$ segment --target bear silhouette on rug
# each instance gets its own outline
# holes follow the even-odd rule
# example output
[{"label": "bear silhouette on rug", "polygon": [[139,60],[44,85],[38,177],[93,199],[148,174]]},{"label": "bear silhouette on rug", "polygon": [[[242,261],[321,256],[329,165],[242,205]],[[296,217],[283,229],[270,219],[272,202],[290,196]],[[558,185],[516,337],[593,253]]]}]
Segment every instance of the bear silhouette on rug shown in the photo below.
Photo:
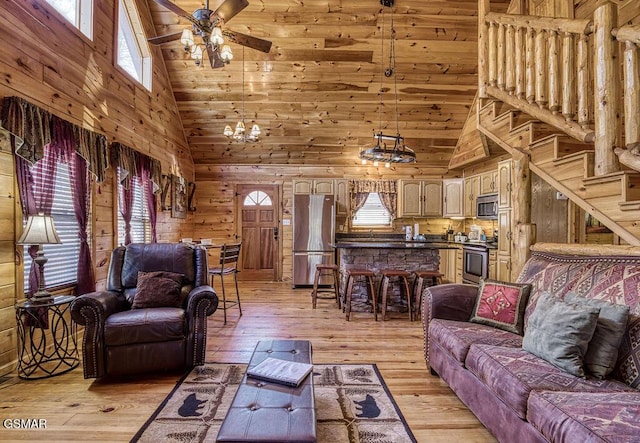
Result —
[{"label": "bear silhouette on rug", "polygon": [[193,393],[186,397],[183,403],[178,410],[178,414],[182,417],[195,417],[203,415],[198,411],[206,401],[205,399],[201,401],[196,398],[196,394]]},{"label": "bear silhouette on rug", "polygon": [[355,414],[359,418],[375,418],[380,415],[381,411],[377,405],[375,398],[368,393],[363,401],[353,401],[356,405],[356,409],[360,410],[360,414]]}]

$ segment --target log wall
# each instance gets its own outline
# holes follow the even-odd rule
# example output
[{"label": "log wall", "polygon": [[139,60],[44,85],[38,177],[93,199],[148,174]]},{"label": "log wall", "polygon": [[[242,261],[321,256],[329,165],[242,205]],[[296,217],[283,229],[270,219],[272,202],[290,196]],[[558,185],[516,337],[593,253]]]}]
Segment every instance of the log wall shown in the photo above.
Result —
[{"label": "log wall", "polygon": [[[114,39],[116,0],[102,0],[94,3],[94,39],[90,40],[62,18],[52,7],[43,1],[29,1],[7,0],[0,5],[0,39],[6,44],[0,45],[0,97],[19,96],[66,120],[107,136],[109,142],[118,141],[161,161],[163,172],[179,173],[193,181],[193,163],[188,149],[160,50],[152,47],[153,67],[152,91],[148,91],[115,65]],[[20,213],[14,196],[13,160],[9,150],[4,146],[0,150],[0,182],[5,193],[0,196],[0,352],[0,376],[13,369],[16,356],[14,303],[22,297],[21,265],[15,266],[15,215]],[[104,288],[110,252],[115,245],[114,174],[110,169],[106,182],[93,186],[92,222],[92,245],[98,288]],[[157,227],[160,241],[173,241],[192,234],[191,214],[185,220],[171,218],[170,212],[159,212]],[[142,25],[150,35],[155,35],[146,1],[134,0],[140,13]]]}]

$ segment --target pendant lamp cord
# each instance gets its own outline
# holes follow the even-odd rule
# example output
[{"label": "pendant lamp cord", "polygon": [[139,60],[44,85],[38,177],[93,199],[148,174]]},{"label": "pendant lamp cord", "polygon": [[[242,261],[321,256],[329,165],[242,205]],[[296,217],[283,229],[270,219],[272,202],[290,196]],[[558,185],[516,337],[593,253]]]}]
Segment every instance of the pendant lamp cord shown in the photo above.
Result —
[{"label": "pendant lamp cord", "polygon": [[242,120],[243,126],[245,123],[245,54],[244,45],[242,48]]},{"label": "pendant lamp cord", "polygon": [[395,108],[396,128],[398,138],[400,134],[399,127],[398,97],[398,96],[396,67],[395,39],[396,33],[394,26],[394,14],[392,9],[391,16],[390,44],[389,65],[390,69],[394,78],[394,88]]},{"label": "pendant lamp cord", "polygon": [[379,94],[378,92],[379,100],[379,112],[378,110],[379,118],[379,132],[382,133],[382,119],[383,97],[383,81],[385,68],[384,67],[384,9],[383,7],[381,17],[381,68],[380,77]]}]

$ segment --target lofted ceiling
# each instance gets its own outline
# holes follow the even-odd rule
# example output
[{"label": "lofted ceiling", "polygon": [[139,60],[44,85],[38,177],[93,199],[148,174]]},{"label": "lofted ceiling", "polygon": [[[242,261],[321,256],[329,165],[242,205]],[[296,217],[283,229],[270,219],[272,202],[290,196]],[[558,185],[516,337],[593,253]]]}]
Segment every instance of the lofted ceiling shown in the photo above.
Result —
[{"label": "lofted ceiling", "polygon": [[[231,44],[235,57],[229,65],[214,70],[206,62],[198,69],[178,41],[164,44],[161,48],[188,142],[195,164],[243,164],[355,166],[360,164],[357,156],[360,148],[372,146],[374,132],[380,129],[379,96],[382,63],[381,42],[382,7],[378,0],[249,0],[249,6],[225,24],[225,28],[273,41],[269,55],[245,48],[245,121],[260,124],[263,135],[258,143],[229,142],[223,134],[224,125],[234,126],[242,114],[242,46]],[[396,0],[394,19],[396,34],[396,66],[400,134],[417,153],[417,166],[440,174],[446,169],[467,116],[477,88],[477,0]],[[157,35],[179,32],[191,24],[152,1],[148,0]],[[382,128],[385,134],[394,135],[396,127],[392,78],[383,78]],[[388,66],[391,9],[384,7],[384,67]],[[203,7],[203,1],[175,0],[176,5],[189,12]],[[491,1],[494,11],[505,11],[508,1]],[[222,0],[210,0],[210,9],[215,10]]]}]

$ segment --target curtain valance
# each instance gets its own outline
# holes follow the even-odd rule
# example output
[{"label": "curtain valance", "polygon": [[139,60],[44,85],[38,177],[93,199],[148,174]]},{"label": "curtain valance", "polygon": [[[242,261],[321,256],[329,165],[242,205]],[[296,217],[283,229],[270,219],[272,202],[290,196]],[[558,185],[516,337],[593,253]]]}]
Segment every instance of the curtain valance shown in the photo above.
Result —
[{"label": "curtain valance", "polygon": [[396,218],[397,210],[397,182],[394,180],[350,180],[350,194],[352,215],[355,214],[364,204],[370,192],[378,193],[382,204],[389,213],[392,220]]},{"label": "curtain valance", "polygon": [[126,189],[129,189],[130,181],[132,177],[148,178],[153,184],[153,193],[159,192],[162,178],[161,166],[161,162],[137,151],[132,148],[117,142],[111,144],[111,163],[121,169],[121,182]]},{"label": "curtain valance", "polygon": [[352,193],[368,193],[372,192],[381,193],[397,193],[397,182],[394,180],[350,180],[351,190]]},{"label": "curtain valance", "polygon": [[19,97],[12,96],[3,99],[2,114],[2,126],[15,137],[15,154],[23,158],[32,164],[44,158],[44,147],[51,142],[63,142],[57,138],[61,136],[68,140],[68,134],[72,133],[75,140],[74,149],[87,163],[88,170],[95,176],[98,182],[104,181],[106,170],[109,166],[107,151],[107,140],[105,136],[68,122],[29,102]]}]

